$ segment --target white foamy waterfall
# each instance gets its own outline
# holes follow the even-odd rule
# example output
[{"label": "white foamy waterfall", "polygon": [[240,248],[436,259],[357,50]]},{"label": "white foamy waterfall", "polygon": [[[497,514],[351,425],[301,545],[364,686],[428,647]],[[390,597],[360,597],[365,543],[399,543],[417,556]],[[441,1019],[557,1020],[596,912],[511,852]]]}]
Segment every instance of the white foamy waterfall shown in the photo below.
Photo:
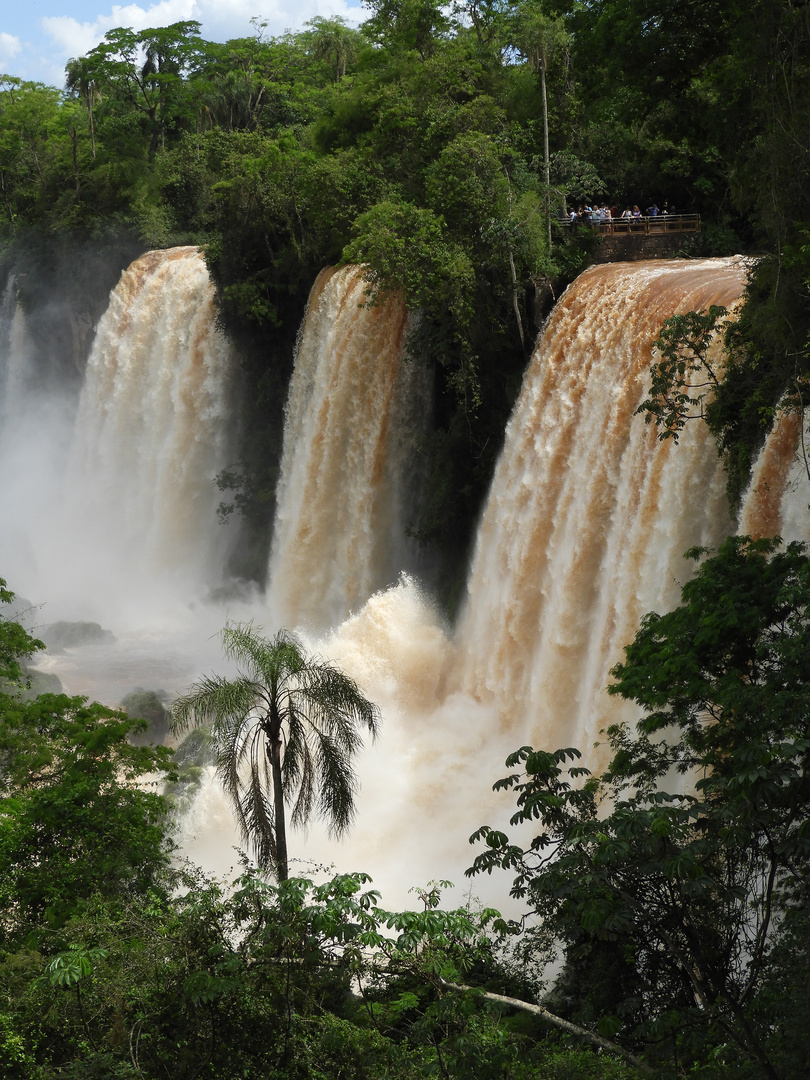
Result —
[{"label": "white foamy waterfall", "polygon": [[418,441],[426,429],[429,412],[429,392],[426,367],[404,356],[408,316],[402,301],[393,297],[378,306],[367,306],[366,284],[358,267],[323,270],[313,287],[297,348],[295,367],[288,398],[275,527],[270,563],[270,609],[276,621],[322,630],[332,627],[419,560],[415,546],[407,537],[408,513],[413,509],[419,474]]},{"label": "white foamy waterfall", "polygon": [[150,252],[135,261],[122,275],[96,331],[75,418],[71,444],[60,473],[61,498],[52,511],[57,537],[36,538],[34,547],[41,576],[49,583],[43,591],[50,601],[83,596],[87,610],[133,609],[129,618],[144,618],[148,610],[160,611],[169,603],[192,603],[221,582],[230,539],[216,519],[218,496],[213,477],[230,462],[229,419],[233,361],[228,343],[215,326],[215,294],[200,250],[191,247]]},{"label": "white foamy waterfall", "polygon": [[66,550],[60,551],[61,526],[59,517],[64,497],[64,471],[73,433],[75,395],[69,387],[52,387],[44,376],[24,313],[16,298],[14,278],[7,283],[0,307],[0,560],[0,573],[14,589],[35,591],[42,578],[42,561],[53,554],[60,562],[58,577],[63,581],[66,573]]}]

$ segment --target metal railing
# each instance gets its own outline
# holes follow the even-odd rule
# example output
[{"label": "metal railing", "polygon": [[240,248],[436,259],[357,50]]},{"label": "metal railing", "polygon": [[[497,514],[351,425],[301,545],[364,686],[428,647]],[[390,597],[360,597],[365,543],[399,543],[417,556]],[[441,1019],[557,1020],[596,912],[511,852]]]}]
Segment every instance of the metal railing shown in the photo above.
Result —
[{"label": "metal railing", "polygon": [[597,221],[591,220],[571,222],[567,220],[559,220],[559,227],[573,229],[592,229],[603,235],[652,235],[687,232],[700,232],[700,216],[696,214],[662,214],[652,217],[628,218],[616,218],[609,221]]}]

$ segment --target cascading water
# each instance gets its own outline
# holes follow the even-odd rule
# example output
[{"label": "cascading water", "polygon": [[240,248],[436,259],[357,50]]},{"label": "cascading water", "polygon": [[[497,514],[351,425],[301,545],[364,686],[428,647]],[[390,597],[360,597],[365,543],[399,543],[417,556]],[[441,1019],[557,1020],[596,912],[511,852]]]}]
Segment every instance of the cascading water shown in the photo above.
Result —
[{"label": "cascading water", "polygon": [[194,599],[222,580],[228,537],[216,521],[217,492],[212,480],[229,461],[229,413],[233,363],[229,344],[215,328],[214,290],[201,252],[195,248],[179,248],[145,254],[123,274],[98,329],[88,363],[77,419],[77,437],[68,481],[72,502],[94,525],[88,539],[96,581],[101,574],[119,590],[121,575],[137,582],[138,591],[171,588],[173,595]]},{"label": "cascading water", "polygon": [[16,301],[15,282],[11,277],[0,302],[0,431],[6,431],[15,414],[25,407],[25,401],[33,389],[26,379],[26,373],[31,366],[29,356],[31,349],[23,313]]},{"label": "cascading water", "polygon": [[0,572],[18,590],[35,588],[39,582],[41,569],[38,550],[52,551],[59,534],[58,511],[63,494],[64,464],[70,446],[75,399],[73,388],[53,388],[45,379],[23,312],[16,299],[14,278],[7,285],[0,308],[0,553],[2,557]]},{"label": "cascading water", "polygon": [[[37,596],[46,596],[50,604],[69,603],[104,620],[131,603],[141,618],[150,605],[165,606],[165,601],[194,601],[221,581],[229,538],[216,519],[217,493],[212,479],[229,461],[229,419],[233,360],[226,339],[215,328],[214,292],[201,252],[194,247],[144,254],[123,275],[99,324],[88,362],[68,451],[61,433],[59,466],[54,477],[58,488],[39,520],[30,520],[30,506],[22,506],[8,515],[28,517],[26,543]],[[6,571],[17,588],[35,592],[14,566]],[[49,446],[49,432],[39,431],[40,444]],[[51,388],[51,400],[60,401],[59,388]],[[26,470],[14,470],[27,482]]]},{"label": "cascading water", "polygon": [[589,746],[620,706],[604,693],[610,673],[646,611],[671,608],[688,571],[680,556],[690,546],[715,544],[733,529],[725,507],[724,478],[712,440],[700,420],[687,425],[679,444],[658,440],[656,428],[634,415],[648,388],[652,344],[666,316],[719,304],[729,306],[741,296],[746,274],[742,260],[668,261],[594,266],[564,293],[533,356],[507,434],[480,529],[458,641],[457,685],[476,699],[493,702],[517,740],[544,746]]},{"label": "cascading water", "polygon": [[740,533],[756,537],[780,535],[786,541],[800,540],[807,541],[810,537],[810,466],[807,455],[810,451],[802,437],[802,426],[797,412],[786,412],[778,417],[754,465],[750,484],[743,500],[740,517]]},{"label": "cascading water", "polygon": [[[149,612],[126,600],[149,590],[156,605],[179,601],[191,617],[143,645],[132,635],[120,642],[130,664],[108,681],[84,678],[74,656],[68,687],[115,703],[134,683],[181,692],[198,675],[223,668],[214,633],[228,618],[252,618],[271,633],[282,623],[307,625],[309,647],[339,662],[383,709],[382,737],[359,761],[362,784],[356,826],[341,850],[315,827],[306,841],[297,837],[293,853],[371,872],[389,904],[410,902],[389,892],[436,877],[457,876],[470,860],[465,838],[485,819],[495,826],[510,810],[489,793],[507,752],[528,741],[540,746],[578,745],[593,764],[590,746],[616,705],[603,688],[644,612],[673,605],[689,568],[680,557],[693,544],[715,545],[730,529],[716,451],[700,420],[688,425],[677,447],[634,414],[647,385],[651,343],[667,315],[715,303],[733,305],[746,276],[740,259],[595,266],[570,287],[558,304],[530,363],[482,519],[463,617],[453,637],[425,594],[409,576],[386,588],[413,559],[404,531],[425,394],[418,365],[402,361],[405,310],[397,302],[366,309],[358,270],[327,271],[316,283],[303,326],[289,402],[270,598],[240,607],[188,606],[188,599],[218,583],[226,542],[215,519],[211,477],[227,460],[228,349],[214,331],[212,289],[198,251],[182,249],[145,255],[124,276],[98,329],[77,420],[62,401],[75,447],[62,434],[59,453],[38,426],[47,454],[19,436],[27,454],[51,463],[35,474],[18,453],[14,490],[9,489],[10,440],[5,432],[0,455],[2,573],[13,587],[49,604],[65,600],[59,617],[91,617],[66,612],[67,599],[84,606],[88,589],[102,595],[107,611],[136,628]],[[796,449],[797,424],[788,419],[768,438],[740,519],[743,531],[809,537],[806,490]],[[188,820],[187,851],[211,869],[230,865],[236,840],[227,805],[210,777]],[[27,558],[10,558],[14,529],[28,547]],[[23,320],[16,318],[16,361],[22,357]],[[69,496],[61,526],[54,528],[62,490]]]},{"label": "cascading water", "polygon": [[276,621],[322,630],[336,625],[377,590],[395,581],[400,571],[414,567],[417,554],[406,533],[408,509],[412,508],[418,474],[416,448],[428,417],[429,396],[426,369],[403,355],[408,316],[402,301],[392,297],[379,306],[364,306],[367,286],[358,267],[323,270],[312,289],[299,342],[287,406],[276,521],[270,563],[270,608]]}]

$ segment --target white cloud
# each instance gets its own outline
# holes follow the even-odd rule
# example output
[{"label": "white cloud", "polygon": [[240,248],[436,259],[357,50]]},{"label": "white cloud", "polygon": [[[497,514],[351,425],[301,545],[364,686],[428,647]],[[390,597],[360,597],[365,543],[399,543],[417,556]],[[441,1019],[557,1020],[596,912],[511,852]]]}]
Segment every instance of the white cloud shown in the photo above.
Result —
[{"label": "white cloud", "polygon": [[53,41],[56,48],[68,58],[83,55],[100,43],[107,31],[114,28],[129,27],[135,30],[166,25],[195,18],[197,7],[195,0],[163,0],[147,8],[135,4],[123,6],[115,5],[109,14],[99,14],[93,22],[80,22],[71,16],[52,16],[43,18],[40,23],[46,35]]},{"label": "white cloud", "polygon": [[[287,30],[300,30],[308,20],[317,15],[325,17],[339,15],[355,26],[369,15],[368,9],[361,7],[361,0],[171,0],[113,5],[107,12],[93,14],[92,0],[77,0],[74,9],[82,12],[79,16],[54,15],[25,19],[28,29],[22,36],[0,31],[0,69],[27,79],[41,80],[52,86],[63,86],[65,65],[70,58],[82,56],[98,45],[110,29],[128,26],[136,30],[190,20],[200,21],[203,39],[222,42],[232,38],[252,36],[251,18],[267,23],[264,33],[268,36],[282,35]],[[60,8],[54,3],[51,10]]]},{"label": "white cloud", "polygon": [[360,7],[358,0],[352,5],[351,0],[197,0],[197,18],[202,24],[202,36],[210,40],[219,41],[252,35],[251,18],[266,23],[266,36],[278,36],[289,30],[301,29],[305,22],[317,15],[328,17],[339,14],[354,24],[369,14]]},{"label": "white cloud", "polygon": [[20,52],[22,48],[20,38],[5,32],[0,32],[0,64],[5,66],[7,62],[14,59]]},{"label": "white cloud", "polygon": [[165,26],[178,21],[197,20],[202,24],[202,36],[208,40],[219,41],[252,35],[251,18],[267,23],[265,34],[270,36],[279,35],[290,29],[300,29],[306,21],[316,15],[327,17],[341,15],[354,25],[368,15],[367,11],[349,0],[161,0],[149,6],[134,4],[112,6],[110,13],[97,15],[92,21],[82,21],[70,16],[50,16],[40,20],[43,31],[52,41],[56,49],[67,58],[83,55],[100,43],[107,31],[119,27],[129,27],[138,30],[154,26]]}]

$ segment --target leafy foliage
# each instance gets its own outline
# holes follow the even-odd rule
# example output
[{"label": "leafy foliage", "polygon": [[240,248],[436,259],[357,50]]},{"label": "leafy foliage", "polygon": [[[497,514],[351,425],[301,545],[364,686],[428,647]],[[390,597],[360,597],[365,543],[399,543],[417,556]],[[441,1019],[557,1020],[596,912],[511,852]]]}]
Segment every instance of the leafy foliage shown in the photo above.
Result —
[{"label": "leafy foliage", "polygon": [[145,774],[168,769],[170,752],[162,748],[132,746],[126,736],[143,724],[98,704],[62,695],[46,694],[30,700],[5,694],[0,701],[0,856],[3,903],[7,913],[3,926],[3,936],[20,936],[42,919],[57,928],[96,891],[102,895],[137,894],[158,878],[167,861],[166,806],[158,793],[133,785]]},{"label": "leafy foliage", "polygon": [[[8,684],[19,685],[24,678],[24,662],[38,651],[44,648],[44,644],[30,635],[18,621],[8,618],[0,611],[0,689]],[[0,605],[11,605],[16,595],[7,586],[5,579],[0,578]]]},{"label": "leafy foliage", "polygon": [[[632,978],[614,1010],[616,1033],[633,1045],[642,1040],[680,1040],[684,1055],[702,1053],[698,1040],[730,1040],[768,1076],[778,1076],[756,998],[785,901],[806,886],[810,813],[806,776],[810,754],[807,719],[810,685],[807,633],[810,604],[810,560],[801,545],[731,537],[684,588],[682,605],[667,615],[648,614],[614,674],[610,692],[636,702],[645,710],[634,735],[624,725],[608,729],[613,761],[599,782],[577,763],[578,750],[543,752],[524,747],[506,761],[509,767],[522,766],[495,786],[516,793],[518,809],[511,822],[541,827],[528,846],[511,842],[505,833],[484,826],[472,837],[488,847],[474,859],[472,874],[503,867],[515,873],[512,891],[557,931],[571,959],[593,943],[616,947]],[[688,1048],[682,1037],[688,1031],[694,1043]]]},{"label": "leafy foliage", "polygon": [[[84,907],[91,896],[136,896],[158,881],[168,861],[167,806],[160,795],[139,784],[146,774],[169,771],[170,752],[164,748],[134,747],[127,739],[146,724],[83,698],[56,694],[25,694],[24,659],[44,646],[18,623],[0,616],[0,651],[3,681],[0,691],[0,887],[4,916],[0,930],[0,942],[36,941],[46,926],[53,932]],[[9,603],[14,595],[0,583],[0,601]]]},{"label": "leafy foliage", "polygon": [[722,372],[715,369],[709,357],[709,349],[719,332],[719,323],[729,314],[725,308],[714,305],[705,312],[692,312],[667,318],[654,345],[662,357],[652,365],[650,395],[637,409],[637,413],[644,413],[646,423],[654,422],[660,430],[659,439],[673,438],[676,443],[687,421],[696,417],[705,415],[704,399],[712,392],[716,392],[722,378]]}]

